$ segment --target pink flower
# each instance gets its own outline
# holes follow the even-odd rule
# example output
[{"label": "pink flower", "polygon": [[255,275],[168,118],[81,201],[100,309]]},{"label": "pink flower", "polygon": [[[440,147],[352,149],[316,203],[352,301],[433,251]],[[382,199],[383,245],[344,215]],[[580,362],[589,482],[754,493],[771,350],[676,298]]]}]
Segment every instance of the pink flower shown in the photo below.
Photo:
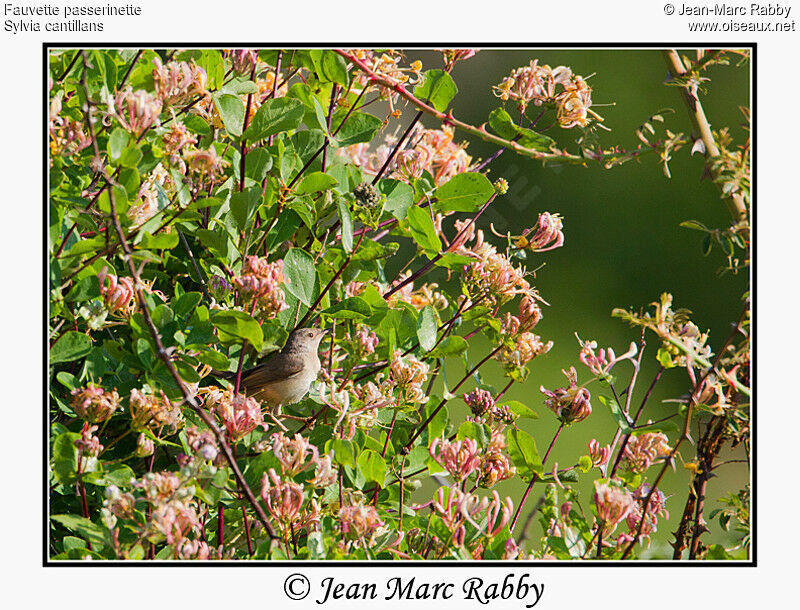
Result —
[{"label": "pink flower", "polygon": [[431,457],[439,464],[447,470],[456,482],[464,480],[478,468],[480,464],[479,447],[474,439],[468,438],[453,442],[436,437],[431,444],[429,450]]},{"label": "pink flower", "polygon": [[257,299],[260,315],[268,320],[275,317],[289,306],[285,303],[285,293],[279,286],[285,282],[283,271],[283,261],[279,260],[271,263],[264,258],[249,256],[245,258],[241,275],[234,278],[233,283],[246,298]]},{"label": "pink flower", "polygon": [[471,392],[463,395],[463,399],[474,415],[481,416],[491,409],[495,406],[495,400],[490,391],[477,388]]},{"label": "pink flower", "polygon": [[99,428],[95,425],[90,426],[88,422],[84,422],[81,433],[81,437],[74,442],[75,446],[84,458],[95,458],[103,451],[104,447],[100,442],[98,437],[93,434]]},{"label": "pink flower", "polygon": [[626,445],[623,455],[633,472],[639,473],[643,473],[657,458],[670,456],[671,448],[668,443],[669,440],[667,436],[659,432],[652,432],[631,436]]},{"label": "pink flower", "polygon": [[126,313],[130,313],[132,309],[135,296],[133,279],[129,277],[125,277],[119,278],[109,272],[108,267],[104,267],[98,275],[98,279],[100,284],[100,291],[107,308],[111,312],[122,310]]},{"label": "pink flower", "polygon": [[629,350],[617,358],[612,348],[604,349],[600,349],[598,353],[594,353],[597,346],[597,341],[583,341],[578,338],[581,349],[579,358],[594,374],[600,377],[607,377],[611,369],[619,362],[623,360],[629,360],[637,367],[635,357],[638,353],[638,349],[635,343],[631,342]]},{"label": "pink flower", "polygon": [[156,95],[164,104],[174,106],[189,103],[193,97],[205,94],[207,81],[206,71],[196,65],[181,61],[170,61],[165,65],[156,57],[153,62],[155,66],[153,73]]},{"label": "pink flower", "polygon": [[234,395],[233,389],[222,390],[215,388],[210,390],[206,398],[206,406],[220,417],[226,429],[230,442],[235,443],[258,427],[266,428],[260,402],[255,399],[242,394]]},{"label": "pink flower", "polygon": [[361,539],[372,533],[379,527],[384,525],[375,507],[371,505],[356,504],[341,506],[338,516],[340,520],[343,534],[350,539]]},{"label": "pink flower", "polygon": [[292,522],[298,519],[304,499],[303,492],[303,486],[290,480],[282,481],[277,475],[274,469],[270,468],[267,473],[263,473],[261,496],[270,513],[282,526],[286,530]]},{"label": "pink flower", "polygon": [[85,388],[80,388],[72,390],[72,406],[78,416],[91,423],[97,423],[105,421],[110,418],[119,406],[120,398],[116,391],[107,392],[100,387],[96,386],[93,382],[89,382]]},{"label": "pink flower", "polygon": [[597,510],[598,520],[602,526],[604,535],[611,534],[618,524],[625,519],[633,508],[635,501],[633,497],[624,487],[607,482],[594,481],[595,489],[594,500]]},{"label": "pink flower", "polygon": [[159,117],[162,107],[162,100],[143,90],[133,91],[132,87],[128,87],[117,92],[116,96],[110,100],[110,114],[114,116],[124,128],[136,137],[141,135],[154,124],[158,124]]},{"label": "pink flower", "polygon": [[594,466],[601,467],[607,463],[611,454],[611,447],[608,445],[601,447],[599,443],[596,439],[592,439],[589,443],[590,456]]},{"label": "pink flower", "polygon": [[545,406],[554,412],[560,421],[565,424],[570,424],[582,421],[591,414],[590,393],[586,388],[577,386],[577,373],[572,366],[569,372],[562,370],[570,382],[569,388],[558,388],[553,391],[547,390],[544,386],[540,386],[540,390],[546,397]]}]

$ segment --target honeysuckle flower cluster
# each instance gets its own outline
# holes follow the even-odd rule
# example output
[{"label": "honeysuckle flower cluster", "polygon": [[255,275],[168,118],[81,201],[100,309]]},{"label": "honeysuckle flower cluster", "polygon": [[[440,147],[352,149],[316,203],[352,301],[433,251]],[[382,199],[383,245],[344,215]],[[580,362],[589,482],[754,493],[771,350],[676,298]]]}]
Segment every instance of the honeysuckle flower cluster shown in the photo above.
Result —
[{"label": "honeysuckle flower cluster", "polygon": [[141,89],[134,91],[130,85],[108,98],[108,116],[117,120],[123,128],[137,138],[154,125],[158,125],[163,103],[161,99],[146,91]]},{"label": "honeysuckle flower cluster", "polygon": [[303,485],[297,483],[288,479],[282,480],[271,467],[262,477],[262,485],[261,496],[270,514],[280,525],[284,532],[288,531],[292,525],[300,516],[304,498]]},{"label": "honeysuckle flower cluster", "polygon": [[254,398],[241,394],[235,394],[233,389],[222,389],[212,386],[207,390],[204,402],[207,408],[218,416],[226,429],[228,437],[231,442],[235,443],[254,430],[259,427],[266,429],[264,418],[260,402]]},{"label": "honeysuckle flower cluster", "polygon": [[104,492],[105,497],[103,505],[106,510],[112,515],[117,518],[126,520],[134,518],[135,504],[136,501],[132,493],[128,492],[123,493],[116,485],[109,485]]},{"label": "honeysuckle flower cluster", "polygon": [[200,430],[195,426],[191,426],[186,429],[186,436],[187,444],[192,451],[197,455],[201,456],[204,460],[213,461],[218,457],[219,452],[218,444],[214,435],[210,430]]},{"label": "honeysuckle flower cluster", "polygon": [[[426,129],[417,124],[403,143],[408,146],[399,151],[389,166],[390,177],[408,182],[421,177],[425,171],[430,173],[436,185],[442,185],[455,175],[469,171],[473,158],[467,153],[465,144],[458,144],[453,141],[455,131],[449,126],[444,126],[440,129]],[[360,167],[367,174],[376,174],[386,161],[397,140],[396,135],[388,135],[383,144],[372,151],[368,143],[355,144],[339,150],[338,155]]]},{"label": "honeysuckle flower cluster", "polygon": [[[531,289],[529,282],[525,279],[526,271],[522,266],[515,267],[504,254],[498,252],[496,248],[485,240],[483,230],[474,230],[474,224],[463,228],[457,221],[456,228],[461,235],[455,244],[450,244],[450,250],[476,260],[465,268],[461,278],[469,295],[484,295],[488,305],[502,305],[516,296],[529,293]],[[465,243],[473,241],[468,249]]]},{"label": "honeysuckle flower cluster", "polygon": [[546,397],[544,403],[547,408],[554,412],[559,420],[566,425],[582,421],[591,414],[592,409],[590,403],[591,395],[588,389],[577,386],[577,372],[573,366],[569,371],[562,370],[569,382],[569,388],[558,388],[553,391],[547,390],[544,386],[540,386],[540,390]]},{"label": "honeysuckle flower cluster", "polygon": [[570,68],[563,66],[552,68],[547,65],[540,65],[535,58],[528,65],[516,69],[498,85],[493,87],[495,95],[505,101],[510,99],[515,101],[523,113],[530,103],[536,106],[548,105],[556,107],[558,122],[564,128],[579,126],[584,127],[588,125],[590,115],[599,120],[599,116],[590,109],[592,104],[591,89],[582,77],[573,73]]},{"label": "honeysuckle flower cluster", "polygon": [[504,364],[507,370],[519,369],[536,357],[545,354],[550,351],[553,345],[553,341],[544,342],[541,337],[530,332],[525,331],[519,334],[514,337],[512,347],[505,346],[496,354],[495,359]]},{"label": "honeysuckle flower cluster", "polygon": [[258,51],[254,49],[230,49],[225,53],[230,59],[233,72],[239,75],[249,76],[258,63]]},{"label": "honeysuckle flower cluster", "polygon": [[732,405],[726,393],[725,384],[712,373],[709,373],[702,382],[701,389],[697,397],[698,403],[705,405],[707,408],[712,409],[715,415],[724,415],[725,411]]},{"label": "honeysuckle flower cluster", "polygon": [[612,481],[596,480],[594,484],[595,492],[593,497],[597,512],[597,518],[603,529],[603,535],[608,536],[615,530],[618,524],[625,520],[635,504],[635,499],[625,487]]},{"label": "honeysuckle flower cluster", "polygon": [[421,177],[427,170],[432,176],[436,185],[444,184],[454,176],[468,171],[473,158],[467,153],[465,143],[457,144],[453,142],[454,130],[451,126],[443,125],[441,130],[433,129],[418,129],[408,137],[408,141],[414,142],[414,146],[399,152],[393,164],[394,176],[402,180],[409,182]]},{"label": "honeysuckle flower cluster", "polygon": [[172,120],[164,131],[162,138],[162,143],[165,151],[169,157],[171,164],[177,167],[182,174],[186,171],[185,163],[181,157],[181,153],[184,148],[195,145],[198,140],[197,136],[191,133],[187,128],[184,123],[179,120],[172,110]]},{"label": "honeysuckle flower cluster", "polygon": [[563,220],[559,214],[552,214],[548,212],[539,213],[537,223],[534,229],[527,229],[523,231],[521,235],[508,237],[515,247],[521,249],[529,250],[533,252],[543,252],[552,250],[563,246],[565,239],[563,231]]},{"label": "honeysuckle flower cluster", "polygon": [[147,427],[155,431],[164,430],[171,434],[175,433],[177,429],[183,422],[183,414],[179,405],[172,403],[162,391],[158,395],[133,388],[130,394],[129,403],[132,420],[131,426],[133,430],[139,431]]},{"label": "honeysuckle flower cluster", "polygon": [[85,388],[77,388],[71,391],[72,400],[71,404],[73,409],[78,416],[90,423],[97,423],[105,421],[111,417],[120,405],[120,398],[116,390],[107,391],[90,381]]},{"label": "honeysuckle flower cluster", "polygon": [[379,343],[379,339],[376,333],[370,330],[369,326],[359,324],[355,332],[355,338],[358,351],[361,356],[367,356],[374,353]]},{"label": "honeysuckle flower cluster", "polygon": [[[459,546],[464,546],[466,538],[466,523],[470,524],[483,534],[491,538],[499,533],[510,520],[513,513],[513,504],[509,496],[502,501],[497,491],[493,490],[491,499],[461,491],[456,485],[448,488],[440,487],[431,501],[421,505],[413,505],[412,509],[419,510],[430,506],[435,514],[440,517],[452,534],[452,542]],[[483,529],[479,524],[485,517],[487,526]]]},{"label": "honeysuckle flower cluster", "polygon": [[[369,70],[399,85],[403,84],[412,85],[419,81],[422,65],[419,61],[413,62],[409,68],[399,67],[403,58],[402,53],[393,49],[389,49],[379,52],[368,49],[351,49],[347,51],[366,65]],[[378,84],[378,89],[382,98],[387,99],[390,105],[391,116],[399,118],[400,112],[394,106],[399,98],[399,94],[390,88]],[[356,71],[353,89],[356,90],[373,85],[372,79],[360,71]]]},{"label": "honeysuckle flower cluster", "polygon": [[347,504],[341,507],[339,511],[338,516],[341,526],[341,531],[345,538],[352,540],[360,540],[365,539],[372,535],[379,528],[384,526],[384,522],[381,520],[375,507],[370,504],[364,504],[360,502],[356,502],[351,504]]},{"label": "honeysuckle flower cluster", "polygon": [[119,310],[127,317],[135,311],[135,296],[133,279],[129,277],[123,277],[119,278],[110,272],[108,268],[104,266],[98,275],[101,295],[109,314]]},{"label": "honeysuckle flower cluster", "polygon": [[69,156],[77,153],[91,145],[91,138],[85,133],[83,124],[67,116],[61,116],[62,104],[61,95],[52,97],[49,109],[49,122],[48,129],[50,136],[50,155],[55,156]]},{"label": "honeysuckle flower cluster", "polygon": [[474,415],[478,416],[482,416],[493,409],[496,403],[495,399],[489,391],[484,389],[476,388],[471,392],[463,395],[463,399]]},{"label": "honeysuckle flower cluster", "polygon": [[632,341],[628,351],[620,356],[616,356],[614,350],[610,347],[606,349],[602,348],[596,353],[597,342],[593,340],[589,341],[583,341],[575,334],[581,347],[579,358],[581,362],[587,366],[596,376],[603,378],[607,378],[612,368],[619,362],[626,360],[631,361],[636,368],[637,364],[635,358],[638,353],[637,345]]},{"label": "honeysuckle flower cluster", "polygon": [[503,433],[493,428],[490,440],[481,457],[479,483],[482,487],[490,488],[497,482],[513,477],[516,473],[516,468],[511,464],[508,456],[505,452],[506,446],[505,437]]},{"label": "honeysuckle flower cluster", "polygon": [[154,453],[155,447],[153,440],[148,437],[144,432],[141,432],[137,439],[137,444],[134,453],[135,456],[140,458],[149,456]]},{"label": "honeysuckle flower cluster", "polygon": [[[641,531],[640,536],[649,543],[649,536],[656,531],[659,517],[669,520],[669,512],[665,509],[666,497],[660,490],[656,488],[650,499],[648,508]],[[644,511],[644,502],[650,492],[651,487],[646,483],[642,483],[637,489],[632,492],[634,502],[626,518],[626,522],[631,534],[630,538],[632,539],[639,527]]]},{"label": "honeysuckle flower cluster", "polygon": [[472,57],[480,50],[476,49],[435,49],[442,53],[444,62],[448,66],[452,66],[458,61],[462,61]]},{"label": "honeysuckle flower cluster", "polygon": [[131,223],[132,227],[140,226],[158,212],[161,206],[159,204],[159,187],[164,194],[167,194],[174,190],[174,186],[172,178],[160,162],[145,178],[141,184],[137,196],[137,202],[129,208],[127,215]]},{"label": "honeysuckle flower cluster", "polygon": [[213,145],[204,150],[198,149],[183,150],[183,159],[186,165],[186,175],[192,182],[193,187],[196,192],[210,188],[210,184],[218,181],[224,177],[224,170],[230,163],[217,153],[216,149]]},{"label": "honeysuckle flower cluster", "polygon": [[233,283],[243,297],[248,300],[253,299],[257,300],[259,314],[261,318],[268,319],[275,318],[279,312],[287,308],[284,291],[279,286],[285,282],[283,271],[283,259],[270,263],[264,258],[253,256],[246,256],[244,262],[241,274],[233,279]]},{"label": "honeysuckle flower cluster", "polygon": [[155,67],[152,72],[155,86],[155,93],[165,106],[181,106],[187,104],[199,95],[206,95],[207,76],[204,70],[198,66],[194,62],[190,63],[183,61],[173,61],[163,64],[157,56],[153,61]]},{"label": "honeysuckle flower cluster", "polygon": [[429,454],[439,465],[446,469],[454,480],[459,483],[467,478],[478,469],[481,463],[480,450],[476,441],[470,438],[454,441],[435,437],[429,448]]},{"label": "honeysuckle flower cluster", "polygon": [[100,442],[99,438],[93,434],[98,430],[98,426],[89,424],[89,422],[84,422],[82,429],[80,438],[74,441],[74,445],[81,454],[82,458],[96,458],[102,452],[104,447]]},{"label": "honeysuckle flower cluster", "polygon": [[314,486],[325,487],[333,483],[336,479],[336,473],[333,469],[331,456],[326,454],[320,455],[318,448],[298,433],[293,438],[289,438],[282,431],[271,435],[271,450],[280,463],[283,476],[293,476],[310,468],[315,467],[315,476],[309,483]]},{"label": "honeysuckle flower cluster", "polygon": [[421,361],[412,355],[403,356],[399,349],[393,354],[390,366],[390,374],[388,379],[381,384],[381,393],[388,394],[393,390],[398,390],[398,403],[423,403],[427,401],[427,397],[422,387],[427,378],[429,371],[429,365]]},{"label": "honeysuckle flower cluster", "polygon": [[656,459],[669,456],[672,450],[668,443],[669,439],[662,432],[649,432],[636,435],[630,437],[624,451],[623,456],[632,471],[636,473],[644,473]]},{"label": "honeysuckle flower cluster", "polygon": [[601,467],[608,463],[611,455],[611,449],[610,445],[601,446],[599,442],[595,439],[592,439],[589,443],[588,447],[593,466]]}]

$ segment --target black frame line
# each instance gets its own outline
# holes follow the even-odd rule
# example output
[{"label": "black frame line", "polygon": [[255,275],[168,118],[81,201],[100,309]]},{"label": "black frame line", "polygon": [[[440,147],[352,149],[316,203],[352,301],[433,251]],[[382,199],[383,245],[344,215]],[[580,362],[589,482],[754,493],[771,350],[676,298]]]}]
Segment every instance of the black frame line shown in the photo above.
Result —
[{"label": "black frame line", "polygon": [[[727,568],[757,567],[757,458],[758,452],[756,394],[758,334],[753,332],[757,315],[757,301],[755,288],[757,284],[757,141],[757,42],[699,42],[689,41],[680,43],[626,42],[575,42],[571,43],[493,42],[437,42],[433,43],[361,42],[342,43],[338,42],[174,42],[42,42],[42,91],[43,113],[42,159],[43,263],[43,308],[44,312],[42,458],[43,468],[42,517],[42,567],[273,567],[277,568],[300,567],[315,569],[333,567],[411,568],[430,567],[478,568],[482,567],[527,568],[605,568],[618,567]],[[48,166],[49,135],[47,127],[49,116],[48,58],[50,49],[189,48],[385,48],[412,49],[464,48],[521,50],[558,49],[649,49],[750,48],[751,170],[751,257],[750,274],[751,340],[751,488],[751,560],[653,560],[607,561],[590,559],[579,561],[508,560],[500,561],[409,560],[403,561],[367,560],[190,560],[108,560],[87,562],[79,560],[51,560],[49,556],[49,491],[48,486],[49,438],[49,350],[47,329],[49,301],[48,215],[49,209]]]}]

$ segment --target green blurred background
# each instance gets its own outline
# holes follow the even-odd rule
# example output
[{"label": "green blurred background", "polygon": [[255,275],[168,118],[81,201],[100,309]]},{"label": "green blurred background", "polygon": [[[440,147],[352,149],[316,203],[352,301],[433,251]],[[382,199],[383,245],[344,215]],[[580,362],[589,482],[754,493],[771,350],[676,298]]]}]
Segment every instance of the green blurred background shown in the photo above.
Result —
[{"label": "green blurred background", "polygon": [[[534,224],[540,212],[560,213],[564,218],[565,247],[528,258],[529,270],[545,263],[533,282],[548,303],[536,333],[556,343],[550,353],[528,365],[532,372],[524,384],[514,384],[505,397],[525,402],[539,413],[540,420],[523,420],[521,427],[533,435],[542,456],[558,426],[555,417],[543,407],[539,385],[553,388],[566,385],[561,369],[575,365],[582,383],[590,373],[578,360],[579,347],[574,333],[622,353],[640,332],[610,316],[613,307],[645,307],[666,291],[674,295],[674,307],[690,308],[700,329],[709,331],[712,350],[722,342],[742,310],[741,297],[750,284],[747,275],[716,274],[726,260],[718,249],[705,258],[701,252],[702,233],[678,227],[683,220],[696,219],[711,227],[726,227],[731,219],[716,187],[703,176],[703,158],[686,147],[675,153],[670,165],[672,179],[666,178],[654,154],[607,171],[599,167],[549,166],[506,152],[490,165],[489,178],[506,177],[511,187],[482,217],[479,226],[517,233]],[[669,107],[676,112],[665,115],[667,129],[690,134],[690,123],[678,89],[665,86],[666,67],[659,50],[595,49],[500,50],[491,48],[456,66],[452,74],[460,89],[452,105],[455,117],[476,125],[485,122],[490,111],[502,103],[490,90],[515,68],[535,59],[552,66],[565,65],[586,78],[593,89],[593,108],[603,117],[610,132],[599,131],[601,145],[633,148],[639,143],[633,131],[652,114]],[[750,68],[745,66],[712,66],[707,72],[707,94],[700,96],[713,129],[728,126],[738,144],[746,138],[740,106],[750,106]],[[591,384],[593,412],[587,420],[564,430],[545,467],[573,465],[594,437],[604,445],[613,438],[614,422],[595,394],[609,392],[597,383]],[[671,557],[671,549],[663,546],[677,526],[686,498],[690,474],[678,462],[676,471],[668,471],[660,487],[669,497],[670,521],[661,521],[647,557]],[[675,410],[660,401],[684,395],[691,389],[684,369],[666,373],[654,392],[642,419],[658,419]],[[718,497],[743,487],[749,479],[748,469],[741,463],[722,466],[708,485],[706,516],[716,506]],[[633,403],[636,407],[656,371],[654,334],[650,337]],[[406,52],[407,60],[421,59],[425,69],[442,67],[441,53],[413,49]],[[591,510],[594,472],[577,484],[585,512]],[[576,130],[563,130],[557,125],[545,131],[575,152]],[[505,383],[499,366],[493,362],[482,369],[485,381],[500,389]],[[518,502],[524,487],[519,481],[498,483],[497,490]],[[488,158],[497,149],[480,141],[470,141],[468,152],[475,158]],[[471,340],[470,363],[474,363],[492,348],[478,336]],[[703,542],[728,544],[731,538],[712,522]],[[625,387],[632,367],[624,363],[614,370],[619,391]],[[463,401],[450,402],[450,413],[463,422]],[[694,458],[694,447],[684,444],[680,453],[687,462]],[[528,535],[536,541],[543,533],[535,520]],[[539,484],[526,505],[533,508],[543,488]],[[455,366],[450,373],[451,386],[464,372]],[[720,456],[720,460],[745,457],[739,452]],[[518,117],[514,103],[505,103],[512,117]],[[433,483],[421,490],[422,497],[437,486]],[[402,121],[407,122],[414,113],[406,108]],[[659,468],[651,467],[648,478],[653,479]],[[439,125],[425,117],[427,128]],[[457,132],[456,142],[466,138]],[[681,51],[694,58],[694,51]],[[434,275],[429,281],[445,280]]]}]

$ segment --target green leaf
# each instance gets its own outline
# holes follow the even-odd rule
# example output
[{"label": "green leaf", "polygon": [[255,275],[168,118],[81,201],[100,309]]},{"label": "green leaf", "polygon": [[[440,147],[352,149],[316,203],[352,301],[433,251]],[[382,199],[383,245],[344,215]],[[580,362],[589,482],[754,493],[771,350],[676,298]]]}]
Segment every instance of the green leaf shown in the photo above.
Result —
[{"label": "green leaf", "polygon": [[427,99],[435,109],[441,112],[445,111],[450,102],[459,90],[456,84],[450,75],[443,70],[437,69],[433,70],[429,70],[423,73],[423,82],[414,88],[414,95],[422,99]]},{"label": "green leaf", "polygon": [[435,265],[443,268],[460,270],[460,269],[473,263],[475,259],[471,257],[457,254],[453,252],[447,252],[435,261]]},{"label": "green leaf", "polygon": [[421,348],[426,352],[430,351],[436,345],[438,326],[436,313],[432,305],[427,305],[421,312],[417,322],[417,335]]},{"label": "green leaf", "polygon": [[176,247],[179,242],[179,236],[177,231],[174,230],[168,233],[164,232],[154,235],[149,233],[143,232],[141,242],[136,246],[142,248],[151,250],[168,249]]},{"label": "green leaf", "polygon": [[338,184],[338,180],[328,174],[318,171],[305,175],[295,190],[298,195],[307,194],[327,190],[332,188]]},{"label": "green leaf", "polygon": [[345,200],[340,197],[337,201],[337,209],[341,224],[341,229],[342,245],[346,252],[352,252],[353,248],[353,233],[352,220],[349,209]]},{"label": "green leaf", "polygon": [[406,183],[398,180],[390,179],[382,179],[376,185],[379,192],[386,196],[386,202],[384,206],[384,210],[390,212],[393,216],[399,220],[404,220],[407,215],[407,211],[414,203],[414,192],[412,187]]},{"label": "green leaf", "polygon": [[319,285],[317,273],[313,259],[309,254],[298,248],[292,248],[284,258],[284,275],[286,279],[286,289],[305,305],[310,307],[313,301],[319,293]]},{"label": "green leaf", "polygon": [[341,112],[338,116],[334,115],[334,121],[332,124],[332,129],[336,134],[335,139],[337,144],[341,147],[346,147],[357,143],[370,142],[383,125],[381,119],[370,114],[361,112],[352,112],[337,133],[336,130],[346,115],[346,112]]},{"label": "green leaf", "polygon": [[352,467],[356,467],[356,453],[354,444],[352,441],[344,439],[334,439],[327,442],[325,446],[326,453],[333,453],[333,459],[338,464]]},{"label": "green leaf", "polygon": [[629,434],[634,431],[629,424],[627,418],[615,400],[611,400],[602,395],[598,395],[598,400],[607,407],[615,420],[622,434]]},{"label": "green leaf", "polygon": [[233,95],[214,93],[212,97],[228,133],[237,138],[242,135],[242,129],[244,120],[245,110],[244,104],[238,96]]},{"label": "green leaf", "polygon": [[467,438],[471,438],[478,442],[480,447],[485,447],[488,439],[486,426],[482,424],[474,422],[464,422],[459,426],[456,437],[459,440],[463,440]]},{"label": "green leaf", "polygon": [[118,161],[124,150],[128,145],[129,139],[129,133],[120,127],[117,127],[108,138],[107,149],[110,161],[114,162]]},{"label": "green leaf", "polygon": [[260,203],[261,190],[261,186],[253,186],[242,191],[236,192],[230,196],[230,209],[237,226],[240,231],[244,231],[248,226],[253,213]]},{"label": "green leaf", "polygon": [[480,209],[492,196],[495,192],[493,185],[483,174],[471,172],[456,175],[436,190],[435,195],[437,200],[436,209],[443,212],[455,211],[464,212],[474,212]]},{"label": "green leaf", "polygon": [[180,317],[184,317],[193,312],[196,306],[201,302],[203,295],[199,292],[192,291],[183,294],[173,303],[172,308],[176,316]]},{"label": "green leaf", "polygon": [[64,514],[65,515],[52,515],[50,519],[62,525],[69,530],[77,534],[89,542],[103,547],[107,541],[107,530],[101,526],[94,523],[88,519],[80,516]]},{"label": "green leaf", "polygon": [[247,152],[245,159],[245,175],[258,183],[262,182],[273,165],[273,157],[263,148],[255,148]]},{"label": "green leaf", "polygon": [[523,431],[518,429],[511,429],[508,434],[508,444],[509,454],[520,476],[525,479],[530,479],[534,474],[541,475],[543,468],[542,463],[538,453],[534,439],[530,435]]},{"label": "green leaf", "polygon": [[708,228],[701,222],[696,220],[688,220],[680,223],[680,226],[686,228],[699,231],[708,232]]},{"label": "green leaf", "polygon": [[463,337],[455,335],[449,335],[434,349],[427,355],[431,358],[439,358],[458,355],[466,351],[468,347],[468,343]]},{"label": "green leaf", "polygon": [[305,111],[305,106],[301,101],[291,98],[284,97],[267,100],[260,106],[245,134],[248,141],[260,140],[280,132],[297,128],[302,121]]},{"label": "green leaf", "polygon": [[85,356],[91,351],[92,345],[90,337],[85,334],[75,331],[70,330],[65,333],[59,338],[50,350],[49,357],[49,361],[51,365],[62,362],[69,362]]},{"label": "green leaf", "polygon": [[212,131],[207,121],[198,115],[190,114],[182,116],[182,121],[189,131],[202,135],[211,135]]},{"label": "green leaf", "polygon": [[359,297],[350,297],[341,301],[321,312],[321,314],[333,319],[345,319],[364,320],[372,315],[372,309],[366,301]]},{"label": "green leaf", "polygon": [[57,436],[53,441],[52,454],[53,472],[56,479],[59,483],[66,484],[70,484],[75,482],[78,463],[78,451],[74,443],[80,438],[80,434],[71,432],[66,432]]},{"label": "green leaf", "polygon": [[223,353],[210,349],[206,350],[203,350],[198,353],[196,357],[201,363],[206,364],[217,370],[222,371],[228,370],[230,363],[229,358]]},{"label": "green leaf", "polygon": [[499,135],[504,138],[510,140],[516,140],[522,146],[543,152],[549,152],[556,142],[548,136],[539,133],[532,130],[521,127],[515,124],[508,113],[503,108],[497,108],[490,113],[488,122],[490,127]]},{"label": "green leaf", "polygon": [[529,407],[519,401],[511,400],[513,401],[504,401],[502,405],[508,407],[511,412],[522,418],[538,419],[539,417],[537,413]]},{"label": "green leaf", "polygon": [[438,253],[441,249],[441,242],[435,229],[429,211],[416,207],[412,207],[407,210],[407,216],[412,237],[417,244],[424,250],[431,253]]},{"label": "green leaf", "polygon": [[372,481],[378,483],[378,485],[383,486],[385,481],[387,471],[387,467],[385,462],[381,455],[375,451],[367,449],[359,455],[357,461],[359,469],[366,481]]},{"label": "green leaf", "polygon": [[343,57],[331,50],[325,49],[322,55],[322,70],[325,78],[330,81],[334,82],[344,87],[348,87],[350,80],[346,61]]},{"label": "green leaf", "polygon": [[257,350],[261,349],[263,342],[263,335],[261,327],[257,321],[245,312],[229,310],[216,312],[212,315],[211,320],[218,331],[220,340],[225,344],[237,343],[237,339],[242,340],[246,340]]},{"label": "green leaf", "polygon": [[274,248],[293,236],[302,223],[300,216],[293,209],[286,209],[281,212],[277,221],[267,235],[264,244],[265,250],[270,253]]},{"label": "green leaf", "polygon": [[65,297],[65,301],[86,301],[100,296],[100,285],[97,275],[91,275],[81,279],[80,281],[76,283]]}]

